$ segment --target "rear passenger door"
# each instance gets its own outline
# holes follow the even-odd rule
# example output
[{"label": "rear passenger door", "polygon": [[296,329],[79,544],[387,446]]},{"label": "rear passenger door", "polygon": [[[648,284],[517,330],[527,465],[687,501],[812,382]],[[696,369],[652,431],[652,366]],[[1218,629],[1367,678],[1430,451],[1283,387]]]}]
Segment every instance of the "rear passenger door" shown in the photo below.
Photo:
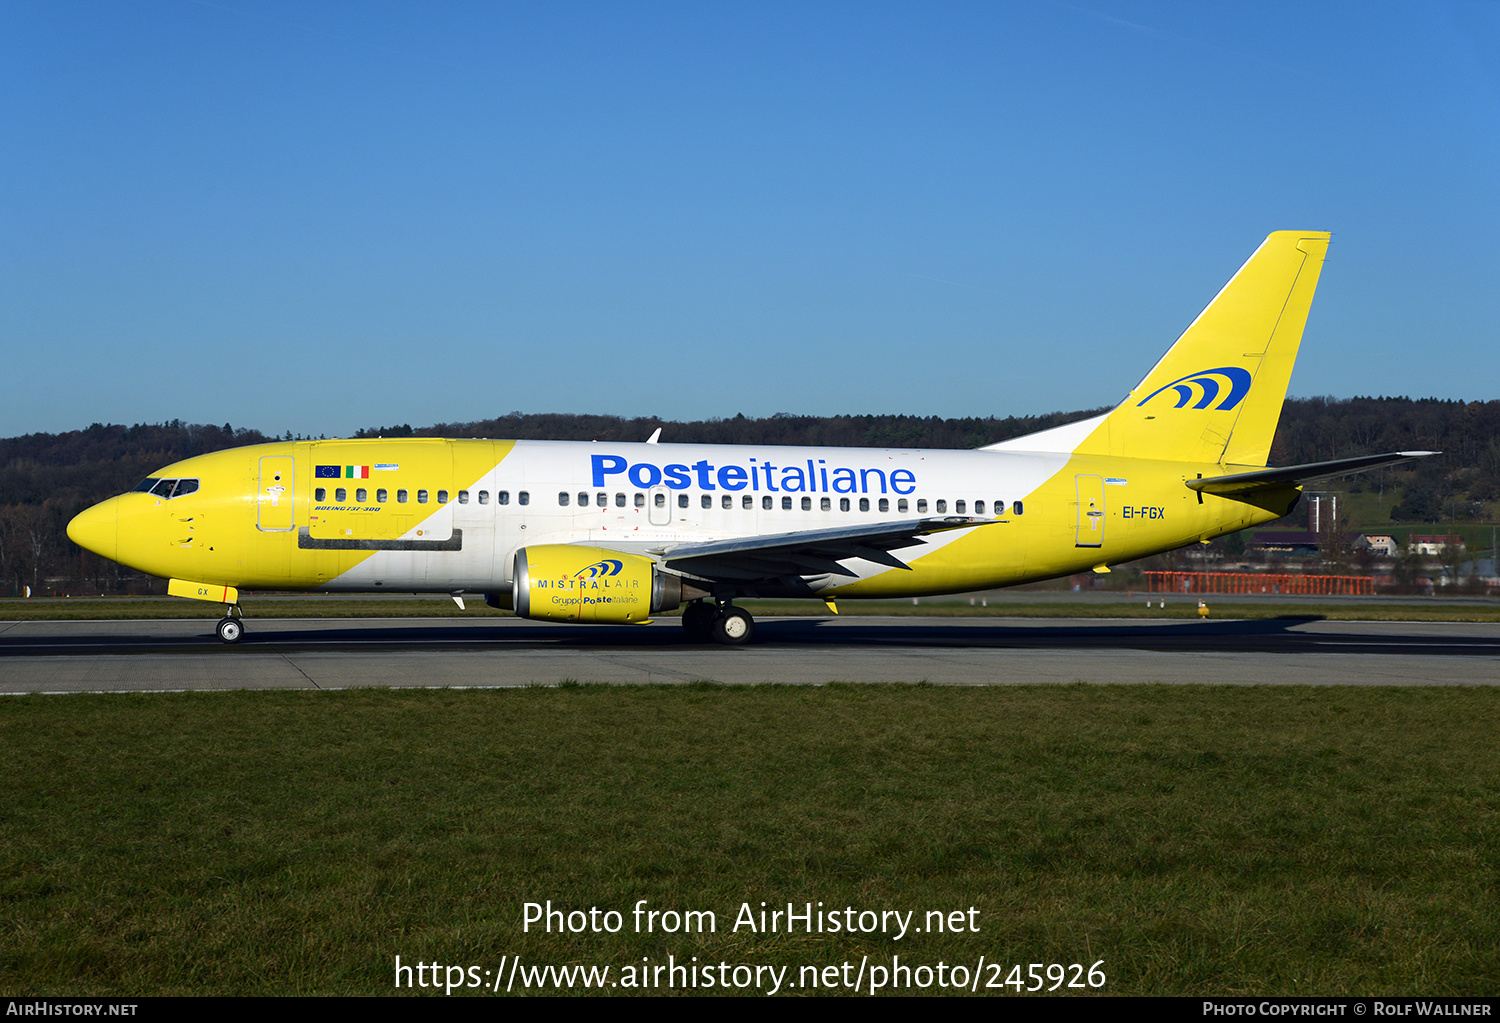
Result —
[{"label": "rear passenger door", "polygon": [[1076,547],[1101,548],[1104,542],[1104,531],[1106,515],[1103,477],[1094,475],[1076,475],[1077,497]]}]

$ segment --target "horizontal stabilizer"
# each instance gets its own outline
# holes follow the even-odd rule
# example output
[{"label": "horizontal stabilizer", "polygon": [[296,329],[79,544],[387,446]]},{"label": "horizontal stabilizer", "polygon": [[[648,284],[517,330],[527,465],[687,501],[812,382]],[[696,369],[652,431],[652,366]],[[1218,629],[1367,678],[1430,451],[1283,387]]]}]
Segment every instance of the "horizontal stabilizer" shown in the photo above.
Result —
[{"label": "horizontal stabilizer", "polygon": [[1430,451],[1409,451],[1366,456],[1278,468],[1273,468],[1210,478],[1186,480],[1186,485],[1193,490],[1215,494],[1234,494],[1267,488],[1320,481],[1372,468],[1400,463],[1441,453]]}]

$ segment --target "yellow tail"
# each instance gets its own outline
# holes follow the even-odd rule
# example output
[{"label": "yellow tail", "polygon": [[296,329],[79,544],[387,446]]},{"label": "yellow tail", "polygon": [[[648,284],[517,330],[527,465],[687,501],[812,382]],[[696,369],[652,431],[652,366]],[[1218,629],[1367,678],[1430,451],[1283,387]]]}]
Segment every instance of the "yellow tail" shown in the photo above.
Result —
[{"label": "yellow tail", "polygon": [[1271,234],[1128,397],[1075,449],[1078,453],[1259,466],[1265,466],[1330,237],[1326,232],[1284,231]]}]

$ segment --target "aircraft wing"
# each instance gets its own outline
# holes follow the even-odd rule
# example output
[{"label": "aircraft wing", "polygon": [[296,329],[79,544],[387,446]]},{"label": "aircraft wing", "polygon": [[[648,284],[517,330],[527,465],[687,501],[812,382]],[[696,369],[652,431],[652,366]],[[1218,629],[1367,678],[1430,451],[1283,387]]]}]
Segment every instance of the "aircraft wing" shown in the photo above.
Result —
[{"label": "aircraft wing", "polygon": [[890,551],[924,544],[923,535],[1007,521],[1000,519],[965,516],[948,516],[681,544],[653,551],[669,569],[701,577],[720,579],[762,579],[790,575],[830,574],[854,577],[858,574],[839,563],[846,559],[859,558],[898,569],[910,568]]},{"label": "aircraft wing", "polygon": [[1441,453],[1429,451],[1409,451],[1366,456],[1286,467],[1265,469],[1216,477],[1185,480],[1186,486],[1197,491],[1218,494],[1235,494],[1298,483],[1316,482],[1371,468],[1395,464]]}]

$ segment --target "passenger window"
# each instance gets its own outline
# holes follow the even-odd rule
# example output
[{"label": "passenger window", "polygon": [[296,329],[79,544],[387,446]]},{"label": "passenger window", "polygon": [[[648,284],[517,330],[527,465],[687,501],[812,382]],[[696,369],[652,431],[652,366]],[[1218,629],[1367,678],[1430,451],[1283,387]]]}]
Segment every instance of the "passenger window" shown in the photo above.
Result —
[{"label": "passenger window", "polygon": [[510,496],[508,491],[503,490],[496,492],[496,504],[503,506],[509,504]]},{"label": "passenger window", "polygon": [[727,510],[733,508],[733,499],[732,495],[726,494],[721,497],[721,504],[723,508]]},{"label": "passenger window", "polygon": [[908,501],[905,498],[898,500],[898,512],[903,513],[907,513],[909,509]]},{"label": "passenger window", "polygon": [[800,501],[802,511],[810,511],[812,507],[812,502],[810,497],[804,496]]},{"label": "passenger window", "polygon": [[868,512],[870,509],[870,503],[868,498],[861,498],[859,501],[859,510],[862,512]]},{"label": "passenger window", "polygon": [[687,494],[683,493],[678,495],[678,504],[679,508],[686,509],[689,505],[689,498]]},{"label": "passenger window", "polygon": [[846,497],[840,499],[840,511],[847,512],[851,510],[850,499]]},{"label": "passenger window", "polygon": [[356,503],[363,503],[367,502],[368,492],[366,488],[357,488],[355,497]]},{"label": "passenger window", "polygon": [[939,513],[945,513],[947,510],[947,503],[945,499],[940,499],[936,501],[935,511]]},{"label": "passenger window", "polygon": [[520,491],[517,495],[517,503],[522,506],[525,506],[529,505],[529,491]]},{"label": "passenger window", "polygon": [[917,513],[925,514],[928,510],[928,503],[926,499],[918,499],[917,504]]},{"label": "passenger window", "polygon": [[615,503],[616,507],[624,508],[627,504],[627,498],[625,493],[621,492],[615,495]]},{"label": "passenger window", "polygon": [[707,494],[703,494],[700,499],[702,508],[707,509],[712,507],[712,500],[711,496]]},{"label": "passenger window", "polygon": [[320,502],[326,501],[326,488],[315,488],[315,501]]},{"label": "passenger window", "polygon": [[975,514],[984,514],[985,508],[985,502],[982,500],[975,500]]},{"label": "passenger window", "polygon": [[885,498],[880,498],[878,504],[878,510],[883,513],[888,512],[889,510],[889,500]]},{"label": "passenger window", "polygon": [[955,512],[961,514],[966,513],[966,500],[957,500],[955,503]]},{"label": "passenger window", "polygon": [[388,500],[388,489],[381,488],[376,490],[376,501],[380,504],[385,504]]},{"label": "passenger window", "polygon": [[773,498],[766,496],[762,500],[762,510],[773,510]]},{"label": "passenger window", "polygon": [[558,504],[562,507],[568,507],[570,503],[570,495],[566,492],[560,492],[558,496]]},{"label": "passenger window", "polygon": [[478,494],[478,503],[481,505],[487,505],[489,502],[489,492],[486,490],[481,490]]},{"label": "passenger window", "polygon": [[409,492],[405,489],[397,489],[397,503],[408,503],[409,497]]},{"label": "passenger window", "polygon": [[596,494],[596,503],[598,507],[606,507],[608,503],[608,498],[606,493],[600,492]]},{"label": "passenger window", "polygon": [[449,497],[449,491],[442,489],[437,492],[437,503],[442,504],[448,503]]},{"label": "passenger window", "polygon": [[644,493],[638,492],[634,496],[634,506],[638,508],[646,506],[646,497]]},{"label": "passenger window", "polygon": [[831,503],[831,499],[827,497],[821,498],[820,506],[821,510],[826,512],[831,510],[832,506]]},{"label": "passenger window", "polygon": [[1013,513],[1018,516],[1023,514],[1023,507],[1021,501],[1016,501],[1013,507]]},{"label": "passenger window", "polygon": [[788,496],[783,496],[781,503],[782,510],[792,510],[792,498]]},{"label": "passenger window", "polygon": [[742,497],[742,508],[748,510],[753,510],[754,506],[754,498],[750,495],[747,494]]},{"label": "passenger window", "polygon": [[666,495],[662,493],[658,493],[654,495],[654,503],[655,507],[661,508],[666,506]]},{"label": "passenger window", "polygon": [[345,488],[336,488],[335,493],[335,501],[338,503],[344,503],[347,499],[347,492]]},{"label": "passenger window", "polygon": [[417,494],[417,503],[426,504],[429,499],[429,492],[424,489],[418,489]]},{"label": "passenger window", "polygon": [[585,492],[579,492],[577,496],[578,504],[579,507],[584,508],[588,507],[589,503],[589,495]]},{"label": "passenger window", "polygon": [[466,490],[459,490],[457,497],[458,504],[469,504],[469,492]]}]

